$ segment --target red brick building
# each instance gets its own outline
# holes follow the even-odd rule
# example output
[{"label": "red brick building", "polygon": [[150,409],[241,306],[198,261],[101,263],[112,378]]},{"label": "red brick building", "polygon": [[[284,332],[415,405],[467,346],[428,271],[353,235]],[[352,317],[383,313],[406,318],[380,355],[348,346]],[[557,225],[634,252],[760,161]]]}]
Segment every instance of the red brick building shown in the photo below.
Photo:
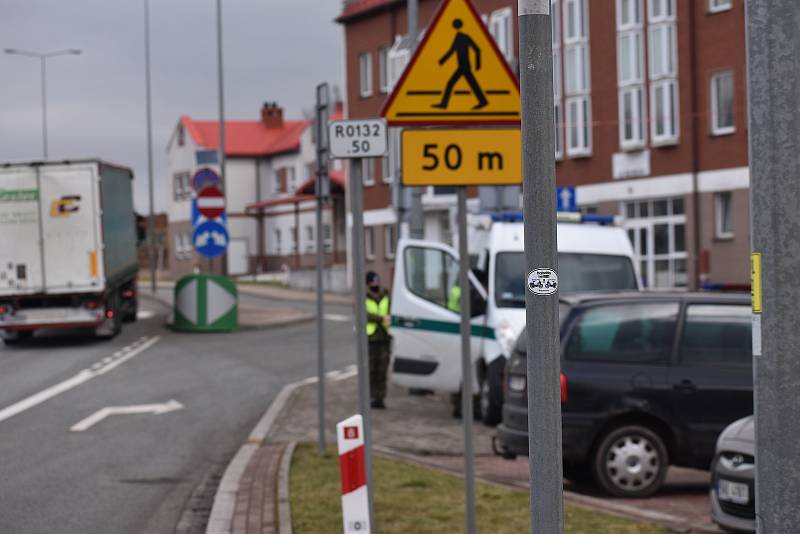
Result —
[{"label": "red brick building", "polygon": [[[576,186],[578,204],[582,211],[618,215],[640,258],[643,277],[649,287],[695,287],[702,284],[749,284],[748,255],[750,245],[744,0],[552,0],[557,175],[559,185]],[[405,0],[345,0],[338,22],[344,26],[346,47],[347,115],[352,118],[377,116],[395,77],[389,57],[390,48],[406,31]],[[396,218],[391,207],[391,178],[388,160],[368,170],[365,192],[366,222],[371,228],[373,267],[387,271],[393,258],[388,244]],[[472,0],[513,69],[518,72],[517,2],[513,0]],[[419,0],[420,28],[425,29],[439,2],[435,0]],[[434,203],[437,196],[432,190],[427,197]],[[426,239],[439,237],[426,231]]]}]

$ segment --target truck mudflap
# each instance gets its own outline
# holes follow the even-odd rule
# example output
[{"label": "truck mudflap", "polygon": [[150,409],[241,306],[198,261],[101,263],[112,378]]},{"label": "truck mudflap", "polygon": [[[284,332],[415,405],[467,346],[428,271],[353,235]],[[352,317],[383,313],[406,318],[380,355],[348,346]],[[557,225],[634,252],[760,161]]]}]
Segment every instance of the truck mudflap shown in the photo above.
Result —
[{"label": "truck mudflap", "polygon": [[21,330],[29,330],[43,328],[71,328],[96,327],[102,324],[105,319],[103,311],[99,309],[91,310],[82,308],[62,307],[22,309],[0,317],[0,330],[14,331]]}]

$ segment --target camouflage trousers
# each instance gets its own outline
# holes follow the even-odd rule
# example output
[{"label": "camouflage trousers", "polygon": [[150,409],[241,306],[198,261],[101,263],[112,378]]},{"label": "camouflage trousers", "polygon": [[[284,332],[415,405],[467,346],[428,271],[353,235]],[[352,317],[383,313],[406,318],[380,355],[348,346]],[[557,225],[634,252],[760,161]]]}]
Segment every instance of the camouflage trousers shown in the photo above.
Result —
[{"label": "camouflage trousers", "polygon": [[370,394],[372,400],[383,400],[386,396],[387,373],[390,359],[391,347],[391,340],[384,340],[374,341],[370,340],[368,344],[370,375]]}]

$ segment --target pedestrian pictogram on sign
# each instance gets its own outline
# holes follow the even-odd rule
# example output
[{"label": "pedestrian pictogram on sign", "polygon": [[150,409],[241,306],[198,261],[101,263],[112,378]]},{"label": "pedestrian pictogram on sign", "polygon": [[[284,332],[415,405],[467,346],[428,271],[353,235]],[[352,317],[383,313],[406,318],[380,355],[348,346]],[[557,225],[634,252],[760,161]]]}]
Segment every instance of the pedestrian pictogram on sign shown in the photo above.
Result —
[{"label": "pedestrian pictogram on sign", "polygon": [[391,126],[455,125],[520,124],[520,97],[518,81],[475,9],[469,0],[444,0],[436,14],[426,35],[381,112]]}]

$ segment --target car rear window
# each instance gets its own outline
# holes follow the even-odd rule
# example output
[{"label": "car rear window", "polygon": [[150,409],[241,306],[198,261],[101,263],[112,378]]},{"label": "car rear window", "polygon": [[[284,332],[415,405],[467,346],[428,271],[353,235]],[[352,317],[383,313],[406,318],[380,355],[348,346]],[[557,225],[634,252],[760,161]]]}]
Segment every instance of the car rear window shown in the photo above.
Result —
[{"label": "car rear window", "polygon": [[585,361],[632,363],[650,363],[665,362],[669,360],[680,305],[676,302],[661,302],[659,303],[628,303],[591,307],[581,314],[567,341],[565,354],[568,359]]},{"label": "car rear window", "polygon": [[690,304],[687,308],[686,317],[680,344],[680,358],[682,363],[690,365],[737,365],[746,366],[752,364],[752,328],[750,308],[746,305]]}]

